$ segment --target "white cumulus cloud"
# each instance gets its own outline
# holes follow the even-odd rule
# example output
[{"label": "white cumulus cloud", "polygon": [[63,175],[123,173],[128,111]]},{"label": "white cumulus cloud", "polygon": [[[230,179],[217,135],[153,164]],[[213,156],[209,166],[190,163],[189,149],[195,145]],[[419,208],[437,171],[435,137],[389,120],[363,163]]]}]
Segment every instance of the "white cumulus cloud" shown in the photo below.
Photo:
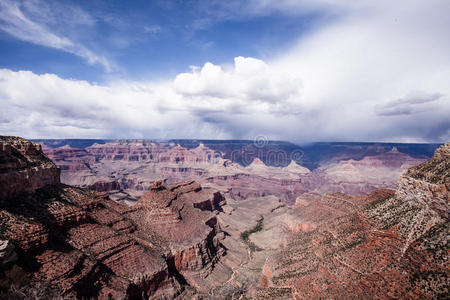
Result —
[{"label": "white cumulus cloud", "polygon": [[118,138],[252,138],[258,135],[265,135],[269,138],[299,142],[322,141],[367,141],[442,142],[450,140],[450,62],[447,57],[450,52],[450,20],[447,16],[449,2],[444,0],[379,2],[327,1],[283,1],[279,2],[255,1],[260,14],[271,10],[286,11],[324,9],[339,13],[339,17],[301,38],[288,52],[266,61],[247,57],[235,57],[233,65],[219,65],[208,62],[164,81],[150,82],[112,81],[101,86],[84,81],[63,79],[53,74],[38,75],[28,71],[0,70],[0,134],[13,134],[27,137]]},{"label": "white cumulus cloud", "polygon": [[274,70],[267,65],[264,61],[253,58],[236,57],[234,60],[234,68],[230,70],[223,70],[222,67],[208,62],[200,70],[195,68],[189,73],[184,73],[180,74],[175,78],[174,85],[176,91],[186,96],[198,96],[202,97],[206,95],[224,100],[235,98],[248,101],[269,102],[283,102],[293,95],[298,95],[301,84],[300,79],[295,77],[280,70]]}]

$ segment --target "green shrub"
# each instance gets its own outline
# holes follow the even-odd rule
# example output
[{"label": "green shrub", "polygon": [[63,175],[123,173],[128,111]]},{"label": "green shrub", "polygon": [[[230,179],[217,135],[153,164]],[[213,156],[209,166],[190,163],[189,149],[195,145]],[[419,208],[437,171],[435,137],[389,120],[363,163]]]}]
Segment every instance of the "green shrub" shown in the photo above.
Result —
[{"label": "green shrub", "polygon": [[248,241],[249,236],[254,233],[261,231],[263,228],[263,222],[264,218],[261,214],[259,221],[258,219],[256,226],[253,228],[249,230],[245,231],[241,233],[241,239],[245,241]]}]

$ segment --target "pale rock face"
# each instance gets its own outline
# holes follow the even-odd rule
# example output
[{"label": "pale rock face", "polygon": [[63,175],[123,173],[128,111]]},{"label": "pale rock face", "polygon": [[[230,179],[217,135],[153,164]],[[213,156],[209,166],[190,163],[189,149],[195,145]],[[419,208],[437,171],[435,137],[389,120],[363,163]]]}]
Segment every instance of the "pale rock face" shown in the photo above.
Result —
[{"label": "pale rock face", "polygon": [[275,178],[280,180],[287,179],[285,180],[294,179],[299,179],[300,175],[304,175],[310,173],[308,169],[297,164],[293,160],[287,167],[280,167],[266,166],[259,158],[255,158],[251,164],[244,169],[250,174],[255,175],[267,178]]},{"label": "pale rock face", "polygon": [[13,284],[20,285],[28,282],[27,275],[22,268],[17,265],[18,256],[13,245],[10,240],[0,240],[0,291],[7,288]]},{"label": "pale rock face", "polygon": [[432,159],[422,164],[408,170],[406,174],[401,177],[395,196],[398,200],[418,209],[416,222],[405,228],[403,233],[407,238],[407,242],[405,249],[418,238],[426,233],[429,229],[438,224],[448,222],[449,216],[450,173],[450,142],[436,150],[436,152]]},{"label": "pale rock face", "polygon": [[4,265],[8,263],[15,262],[17,261],[17,255],[14,251],[14,245],[8,240],[0,240],[0,265]]},{"label": "pale rock face", "polygon": [[329,178],[335,182],[342,181],[358,183],[356,182],[372,182],[375,184],[380,184],[394,182],[399,178],[401,174],[411,167],[423,161],[424,160],[415,159],[397,151],[393,151],[377,156],[365,156],[361,161],[349,160],[343,161],[326,166],[325,171]]},{"label": "pale rock face", "polygon": [[291,162],[288,166],[283,168],[283,170],[291,173],[302,174],[307,174],[311,172],[310,170],[298,164],[294,161],[291,161]]}]

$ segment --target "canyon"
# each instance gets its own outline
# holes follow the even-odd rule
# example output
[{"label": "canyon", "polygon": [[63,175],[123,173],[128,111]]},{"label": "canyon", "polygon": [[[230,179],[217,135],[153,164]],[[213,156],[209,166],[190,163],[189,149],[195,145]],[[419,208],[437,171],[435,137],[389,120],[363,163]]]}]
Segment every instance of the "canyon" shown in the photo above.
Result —
[{"label": "canyon", "polygon": [[67,184],[102,191],[108,191],[113,199],[134,202],[150,187],[155,180],[163,179],[167,184],[185,180],[195,180],[203,184],[231,188],[231,194],[242,199],[270,195],[275,195],[288,204],[293,204],[296,198],[306,193],[317,193],[340,192],[355,195],[363,195],[376,188],[395,188],[401,174],[409,168],[426,160],[437,146],[425,144],[384,144],[352,143],[316,144],[302,147],[286,142],[265,142],[261,145],[256,142],[242,141],[203,141],[181,140],[168,141],[134,140],[96,141],[70,140],[39,140],[43,146],[43,151],[61,168],[61,181]]},{"label": "canyon", "polygon": [[44,299],[64,298],[135,299],[267,299],[442,298],[448,295],[450,267],[448,263],[448,196],[450,188],[450,144],[440,146],[430,159],[430,154],[438,145],[341,144],[318,144],[300,148],[292,144],[268,142],[264,145],[240,141],[172,141],[124,140],[115,141],[49,140],[37,144],[18,137],[0,137],[0,285],[1,297],[22,299],[36,295]]}]

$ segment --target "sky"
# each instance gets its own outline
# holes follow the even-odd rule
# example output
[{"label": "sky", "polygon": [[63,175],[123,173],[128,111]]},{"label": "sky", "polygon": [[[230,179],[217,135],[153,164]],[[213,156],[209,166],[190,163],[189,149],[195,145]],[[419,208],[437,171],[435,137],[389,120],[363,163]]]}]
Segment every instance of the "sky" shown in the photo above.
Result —
[{"label": "sky", "polygon": [[16,135],[28,138],[134,138],[251,139],[258,137],[302,143],[322,141],[437,142],[449,142],[450,133],[450,0],[353,1],[349,0],[181,0],[129,1],[95,0],[86,1],[48,0],[0,0],[0,135]]}]

